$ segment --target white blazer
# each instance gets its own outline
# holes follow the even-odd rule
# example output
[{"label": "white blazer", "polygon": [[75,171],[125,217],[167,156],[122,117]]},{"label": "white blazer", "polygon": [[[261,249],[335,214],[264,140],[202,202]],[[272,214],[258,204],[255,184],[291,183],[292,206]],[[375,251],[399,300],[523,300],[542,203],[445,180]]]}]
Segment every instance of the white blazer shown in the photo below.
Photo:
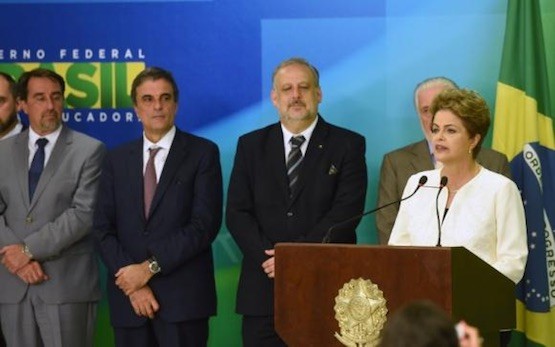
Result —
[{"label": "white blazer", "polygon": [[[476,176],[459,189],[452,201],[448,213],[444,216],[448,195],[447,187],[440,193],[438,209],[442,220],[441,231],[441,245],[449,247],[456,246],[463,246],[516,283],[522,278],[528,254],[524,208],[518,188],[510,179],[482,167]],[[415,190],[421,175],[427,175],[428,183],[418,191],[416,195],[402,203],[389,240],[389,245],[435,246],[438,239],[438,226],[435,205],[441,173],[440,169],[421,172],[410,177],[404,190],[403,196],[407,196]]]}]

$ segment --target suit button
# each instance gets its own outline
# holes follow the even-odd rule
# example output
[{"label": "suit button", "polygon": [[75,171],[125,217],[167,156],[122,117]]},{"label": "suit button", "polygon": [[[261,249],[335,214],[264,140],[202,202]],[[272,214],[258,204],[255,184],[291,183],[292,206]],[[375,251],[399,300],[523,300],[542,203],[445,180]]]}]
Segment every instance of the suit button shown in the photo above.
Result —
[{"label": "suit button", "polygon": [[287,212],[287,216],[290,217],[292,217],[294,215],[293,212]]},{"label": "suit button", "polygon": [[29,224],[33,222],[33,218],[31,216],[27,216],[25,220],[25,223]]}]

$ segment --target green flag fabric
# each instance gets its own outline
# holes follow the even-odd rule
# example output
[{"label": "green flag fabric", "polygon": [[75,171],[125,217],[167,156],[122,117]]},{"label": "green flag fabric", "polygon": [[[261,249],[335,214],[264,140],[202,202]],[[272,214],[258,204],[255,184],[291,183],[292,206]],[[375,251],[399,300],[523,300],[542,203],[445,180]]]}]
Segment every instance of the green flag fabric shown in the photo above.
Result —
[{"label": "green flag fabric", "polygon": [[555,347],[555,242],[554,238],[555,210],[555,144],[546,58],[539,0],[508,0],[507,18],[500,75],[497,87],[496,108],[493,132],[493,147],[507,155],[510,161],[514,180],[521,191],[526,213],[529,254],[524,277],[517,286],[517,331],[513,334],[510,346],[538,346]]}]

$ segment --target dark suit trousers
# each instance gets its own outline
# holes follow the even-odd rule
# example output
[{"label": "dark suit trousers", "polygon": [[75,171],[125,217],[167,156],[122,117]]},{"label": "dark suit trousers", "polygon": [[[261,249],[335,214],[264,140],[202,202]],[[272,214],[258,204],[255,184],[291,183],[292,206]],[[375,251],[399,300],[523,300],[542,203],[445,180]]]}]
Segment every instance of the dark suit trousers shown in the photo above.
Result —
[{"label": "dark suit trousers", "polygon": [[122,328],[114,327],[115,343],[116,347],[200,347],[207,346],[208,338],[208,319],[203,319],[173,323],[168,323],[157,317],[140,327]]},{"label": "dark suit trousers", "polygon": [[243,342],[243,347],[285,347],[287,346],[283,340],[276,333],[274,325],[274,316],[243,316],[242,334]]}]

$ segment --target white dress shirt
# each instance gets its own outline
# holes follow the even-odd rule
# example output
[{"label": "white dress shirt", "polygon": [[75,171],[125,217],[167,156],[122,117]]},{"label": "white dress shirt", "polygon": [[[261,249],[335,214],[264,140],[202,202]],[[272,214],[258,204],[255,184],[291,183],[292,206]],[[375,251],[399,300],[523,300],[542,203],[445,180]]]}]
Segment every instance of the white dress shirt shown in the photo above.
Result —
[{"label": "white dress shirt", "polygon": [[60,125],[55,131],[51,133],[44,136],[39,135],[29,126],[29,140],[28,144],[29,152],[28,164],[30,168],[30,166],[34,156],[38,148],[36,141],[40,138],[45,138],[49,141],[45,146],[45,156],[44,167],[46,167],[52,153],[54,147],[58,139],[62,129],[62,125]]},{"label": "white dress shirt", "polygon": [[288,130],[281,124],[282,131],[284,144],[285,154],[285,162],[287,162],[288,155],[291,150],[291,146],[289,140],[290,142],[291,137],[300,135],[304,136],[305,140],[300,147],[301,152],[304,157],[312,134],[318,121],[318,116],[309,127],[302,132],[298,134],[293,134]]},{"label": "white dress shirt", "polygon": [[163,169],[173,141],[175,137],[176,131],[175,125],[156,143],[154,143],[147,139],[143,132],[143,176],[146,169],[146,167],[150,154],[149,148],[160,148],[155,157],[154,162],[156,174],[157,182],[159,182]]}]

